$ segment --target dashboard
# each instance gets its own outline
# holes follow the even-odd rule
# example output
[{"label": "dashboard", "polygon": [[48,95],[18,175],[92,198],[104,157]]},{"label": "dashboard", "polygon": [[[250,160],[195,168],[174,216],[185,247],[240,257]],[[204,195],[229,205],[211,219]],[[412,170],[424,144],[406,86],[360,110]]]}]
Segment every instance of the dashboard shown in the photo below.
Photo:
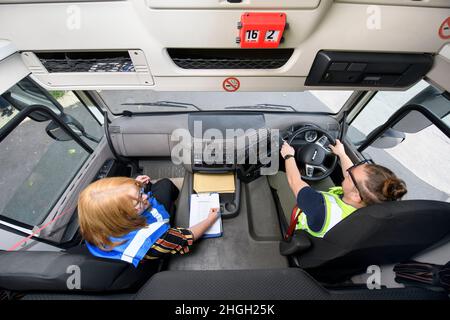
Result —
[{"label": "dashboard", "polygon": [[[241,129],[244,133],[250,129],[270,131],[272,129],[278,130],[282,137],[304,126],[311,126],[311,130],[297,136],[293,143],[299,145],[309,142],[314,142],[319,138],[314,130],[314,126],[324,129],[334,136],[338,137],[339,125],[335,118],[329,115],[319,114],[252,112],[201,112],[177,114],[136,114],[131,117],[119,117],[113,120],[110,125],[111,139],[118,154],[127,157],[171,157],[174,150],[180,142],[173,139],[173,133],[178,130],[185,130],[191,137],[191,141],[183,141],[186,147],[195,151],[192,144],[197,143],[203,148],[226,148],[230,141],[227,137],[227,131],[233,131]],[[185,169],[192,172],[194,166],[200,166],[204,168],[223,167],[227,169],[233,169],[231,158],[220,159],[222,163],[213,163],[195,162],[195,152],[193,152],[192,165],[185,165]],[[201,124],[195,133],[195,123]],[[241,150],[239,146],[235,145],[236,151]]]}]

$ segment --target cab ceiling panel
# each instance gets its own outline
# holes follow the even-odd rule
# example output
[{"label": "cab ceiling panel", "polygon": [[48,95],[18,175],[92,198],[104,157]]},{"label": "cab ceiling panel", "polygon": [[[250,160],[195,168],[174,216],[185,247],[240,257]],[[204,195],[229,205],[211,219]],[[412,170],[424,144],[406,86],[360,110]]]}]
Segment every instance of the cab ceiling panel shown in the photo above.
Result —
[{"label": "cab ceiling panel", "polygon": [[283,9],[312,9],[317,8],[321,0],[285,0],[281,1],[277,0],[207,0],[197,1],[175,0],[145,0],[150,8],[159,9],[253,9],[274,9],[278,10]]},{"label": "cab ceiling panel", "polygon": [[406,6],[427,7],[435,7],[446,8],[444,7],[450,8],[450,0],[335,0],[336,2],[345,3],[355,3],[359,4],[378,5],[393,5]]},{"label": "cab ceiling panel", "polygon": [[[96,86],[100,89],[115,88],[146,88],[160,90],[222,91],[223,80],[229,76],[239,77],[241,91],[294,91],[306,89],[305,81],[320,50],[352,52],[405,53],[436,54],[446,42],[438,36],[439,27],[448,16],[448,8],[438,7],[441,2],[431,0],[427,2],[430,6],[408,6],[384,5],[377,1],[361,3],[326,0],[295,1],[249,0],[236,3],[216,0],[192,1],[170,0],[132,0],[107,2],[45,3],[20,5],[0,4],[0,39],[9,39],[19,51],[31,53],[31,61],[26,61],[38,81],[48,87],[81,89]],[[215,66],[209,62],[215,59],[214,53],[220,57],[225,51],[246,52],[254,49],[241,49],[236,40],[238,33],[237,25],[243,12],[285,12],[289,26],[283,33],[284,40],[278,48],[265,51],[262,60],[278,55],[284,59],[280,64],[262,64],[255,68],[239,67],[239,61],[231,61],[235,52],[225,58],[225,64],[237,62],[237,67],[232,69]],[[142,52],[149,81],[141,79],[142,74],[135,72],[133,80],[121,82],[120,77],[132,77],[130,73],[98,72],[62,73],[52,72],[45,67],[36,55],[42,52],[116,52],[133,50]],[[188,64],[201,51],[201,67],[196,63]],[[379,22],[372,23],[373,18],[379,17]],[[375,87],[368,85],[360,88],[370,89]],[[327,88],[319,84],[314,88]],[[290,53],[286,57],[282,50]]]},{"label": "cab ceiling panel", "polygon": [[83,2],[106,2],[121,1],[125,1],[123,0],[75,0],[77,1],[71,0],[2,0],[1,2],[5,4],[21,4],[40,3],[64,3]]}]

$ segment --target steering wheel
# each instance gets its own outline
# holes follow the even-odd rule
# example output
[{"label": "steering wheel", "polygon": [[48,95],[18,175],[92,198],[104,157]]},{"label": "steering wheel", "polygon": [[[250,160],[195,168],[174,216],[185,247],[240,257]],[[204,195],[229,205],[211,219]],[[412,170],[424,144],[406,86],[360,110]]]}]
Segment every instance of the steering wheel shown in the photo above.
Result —
[{"label": "steering wheel", "polygon": [[[295,149],[295,158],[297,166],[300,170],[302,179],[310,181],[319,181],[329,176],[335,168],[337,163],[337,158],[328,147],[329,144],[335,145],[335,139],[329,132],[316,126],[306,126],[293,132],[289,139],[288,143]],[[297,149],[292,143],[296,137],[305,132],[313,130],[318,132],[319,138],[314,142],[308,143],[301,148],[297,147]]]}]

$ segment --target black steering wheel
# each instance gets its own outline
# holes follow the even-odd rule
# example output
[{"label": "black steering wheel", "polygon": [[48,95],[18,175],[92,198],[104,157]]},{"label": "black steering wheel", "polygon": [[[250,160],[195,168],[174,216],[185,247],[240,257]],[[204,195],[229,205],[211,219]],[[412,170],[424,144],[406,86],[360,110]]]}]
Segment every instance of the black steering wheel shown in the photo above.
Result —
[{"label": "black steering wheel", "polygon": [[[288,142],[295,150],[295,158],[297,166],[300,171],[302,179],[309,181],[319,181],[329,176],[335,168],[337,163],[337,156],[328,148],[329,144],[335,145],[335,139],[329,132],[316,126],[306,126],[297,130],[290,135]],[[315,142],[308,143],[301,147],[296,146],[292,144],[295,138],[301,134],[311,130],[316,131],[319,136]]]}]

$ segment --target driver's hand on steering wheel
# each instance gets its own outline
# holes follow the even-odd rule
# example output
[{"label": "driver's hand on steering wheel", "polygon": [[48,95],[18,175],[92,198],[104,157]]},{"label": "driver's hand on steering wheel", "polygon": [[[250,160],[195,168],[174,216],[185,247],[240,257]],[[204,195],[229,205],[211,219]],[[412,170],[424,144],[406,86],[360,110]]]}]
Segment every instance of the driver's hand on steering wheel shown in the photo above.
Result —
[{"label": "driver's hand on steering wheel", "polygon": [[336,142],[334,146],[330,144],[329,147],[333,153],[337,156],[341,157],[342,155],[346,155],[345,151],[344,146],[340,141],[339,139],[336,139]]},{"label": "driver's hand on steering wheel", "polygon": [[295,149],[291,146],[285,141],[284,142],[280,151],[281,154],[283,158],[284,159],[286,155],[290,154],[291,155],[295,156]]}]

